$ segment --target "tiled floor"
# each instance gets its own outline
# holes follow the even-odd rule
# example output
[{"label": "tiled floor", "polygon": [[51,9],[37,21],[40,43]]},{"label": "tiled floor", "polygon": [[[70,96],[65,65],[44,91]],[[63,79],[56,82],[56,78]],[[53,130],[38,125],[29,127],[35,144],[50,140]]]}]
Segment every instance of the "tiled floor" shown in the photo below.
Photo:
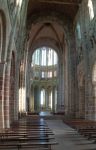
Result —
[{"label": "tiled floor", "polygon": [[52,129],[55,135],[55,138],[56,140],[59,144],[53,147],[53,150],[96,150],[96,144],[93,144],[93,141],[86,140],[88,139],[80,135],[73,129],[66,125],[60,120],[47,120],[47,122],[48,126]]}]

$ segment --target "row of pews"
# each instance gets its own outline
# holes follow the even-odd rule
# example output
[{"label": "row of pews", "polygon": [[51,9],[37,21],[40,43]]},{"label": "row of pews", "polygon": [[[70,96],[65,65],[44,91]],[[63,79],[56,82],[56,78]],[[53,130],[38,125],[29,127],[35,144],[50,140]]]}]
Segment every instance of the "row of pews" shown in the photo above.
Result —
[{"label": "row of pews", "polygon": [[96,144],[96,121],[86,120],[80,119],[76,119],[78,120],[73,120],[65,121],[63,122],[70,126],[74,129],[80,134],[87,138],[88,140],[92,140],[94,144],[95,142]]},{"label": "row of pews", "polygon": [[30,150],[28,149],[37,150],[51,150],[53,146],[58,144],[55,140],[53,132],[49,128],[46,123],[44,119],[40,118],[34,118],[34,119],[30,117],[26,117],[26,118],[21,119],[18,121],[13,123],[10,128],[4,129],[0,131],[0,149],[5,149],[5,150],[10,149],[14,149],[23,150],[23,149]]}]

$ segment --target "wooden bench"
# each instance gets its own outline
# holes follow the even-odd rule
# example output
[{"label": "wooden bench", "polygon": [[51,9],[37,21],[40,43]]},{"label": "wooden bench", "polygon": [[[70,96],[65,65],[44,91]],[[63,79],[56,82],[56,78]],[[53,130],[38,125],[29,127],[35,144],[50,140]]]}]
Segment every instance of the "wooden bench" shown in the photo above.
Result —
[{"label": "wooden bench", "polygon": [[96,132],[96,128],[89,127],[91,128],[86,128],[78,129],[78,132],[83,133],[92,132]]},{"label": "wooden bench", "polygon": [[18,150],[22,148],[40,148],[41,146],[42,150],[46,148],[47,149],[51,149],[52,146],[58,144],[55,140],[54,142],[54,137],[52,137],[53,133],[48,127],[45,121],[41,119],[40,120],[38,119],[39,120],[33,119],[35,120],[27,119],[22,120],[24,119],[20,120],[19,122],[17,121],[12,125],[10,129],[6,129],[1,132],[0,135],[0,149],[13,148],[18,148]]},{"label": "wooden bench", "polygon": [[1,149],[8,148],[8,147],[11,148],[18,148],[18,150],[20,150],[22,148],[31,148],[38,147],[39,146],[44,148],[45,147],[49,148],[51,150],[51,148],[53,145],[57,145],[58,143],[54,141],[40,141],[34,142],[30,141],[32,142],[26,142],[22,143],[21,141],[21,143],[19,142],[15,143],[17,142],[12,143],[14,142],[10,143],[6,142],[7,143],[3,142],[5,143],[0,143],[0,147]]},{"label": "wooden bench", "polygon": [[17,136],[11,137],[13,136],[10,136],[6,137],[0,138],[0,142],[8,142],[12,141],[10,142],[17,141],[21,142],[28,141],[48,141],[52,139],[54,139],[54,137],[50,137],[40,136],[31,136],[27,137]]},{"label": "wooden bench", "polygon": [[52,130],[46,129],[23,129],[19,128],[19,129],[10,130],[11,133],[11,131],[14,132],[12,131],[21,132],[50,132],[48,133],[52,132]]},{"label": "wooden bench", "polygon": [[96,122],[94,121],[87,120],[81,119],[76,119],[78,120],[74,119],[76,120],[67,120],[69,121],[64,120],[64,124],[65,123],[75,129],[86,128],[87,127],[96,126]]},{"label": "wooden bench", "polygon": [[86,120],[77,120],[79,119],[75,120],[65,121],[66,125],[67,124],[78,131],[78,133],[79,133],[84,136],[85,136],[89,139],[91,139],[95,141],[96,143],[96,121]]}]

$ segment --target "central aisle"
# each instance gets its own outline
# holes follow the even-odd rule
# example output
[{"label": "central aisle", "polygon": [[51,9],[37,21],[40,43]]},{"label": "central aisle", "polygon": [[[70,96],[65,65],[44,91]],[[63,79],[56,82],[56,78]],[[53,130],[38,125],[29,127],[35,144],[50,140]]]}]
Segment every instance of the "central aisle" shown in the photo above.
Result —
[{"label": "central aisle", "polygon": [[54,146],[52,150],[92,150],[90,149],[94,150],[92,149],[96,150],[96,145],[95,143],[94,145],[92,140],[90,141],[86,139],[86,138],[81,135],[78,134],[77,131],[76,131],[68,126],[61,121],[63,120],[46,120],[46,121],[48,125],[53,131],[54,135],[55,133],[55,138],[56,140],[59,144],[55,146]]}]

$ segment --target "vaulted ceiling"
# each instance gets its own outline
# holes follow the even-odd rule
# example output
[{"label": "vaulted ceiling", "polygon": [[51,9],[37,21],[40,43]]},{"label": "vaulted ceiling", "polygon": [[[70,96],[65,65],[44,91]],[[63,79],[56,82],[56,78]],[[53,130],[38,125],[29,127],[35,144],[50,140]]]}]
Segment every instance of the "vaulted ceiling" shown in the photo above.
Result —
[{"label": "vaulted ceiling", "polygon": [[[47,45],[46,44],[51,46],[50,43],[53,44],[58,47],[62,49],[62,47],[64,40],[64,30],[62,26],[58,23],[58,20],[54,21],[50,20],[52,21],[47,20],[45,16],[45,20],[44,20],[40,22],[34,23],[34,19],[38,18],[38,14],[42,19],[43,15],[48,16],[48,15],[54,18],[55,14],[58,13],[63,16],[65,16],[67,20],[72,21],[73,21],[78,10],[79,6],[81,2],[81,0],[29,0],[28,6],[27,19],[27,25],[31,24],[30,25],[29,40],[30,49],[34,44],[35,46],[39,45],[39,46],[43,44]],[[36,17],[33,17],[34,16]]]},{"label": "vaulted ceiling", "polygon": [[44,13],[46,12],[53,11],[60,12],[64,14],[70,19],[74,19],[75,16],[79,7],[79,5],[81,1],[82,0],[29,0],[28,9],[28,19],[30,19],[30,17],[34,14],[42,12]]}]

